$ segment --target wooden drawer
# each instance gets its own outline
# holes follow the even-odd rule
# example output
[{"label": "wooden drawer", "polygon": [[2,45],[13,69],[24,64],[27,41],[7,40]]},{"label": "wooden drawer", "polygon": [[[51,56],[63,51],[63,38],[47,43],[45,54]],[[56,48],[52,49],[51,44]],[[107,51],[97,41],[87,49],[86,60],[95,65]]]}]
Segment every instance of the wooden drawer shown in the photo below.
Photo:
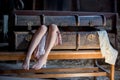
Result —
[{"label": "wooden drawer", "polygon": [[[62,45],[58,45],[52,48],[55,49],[98,49],[100,48],[99,45],[98,35],[97,32],[93,31],[95,32],[77,32],[79,33],[75,32],[61,32],[63,43]],[[25,50],[27,49],[29,44],[32,37],[32,36],[33,35],[28,32],[14,32],[15,38],[15,43],[14,41],[15,49],[16,50]]]},{"label": "wooden drawer", "polygon": [[74,16],[44,16],[44,24],[48,25],[53,24],[55,24],[59,26],[76,26],[76,17]]},{"label": "wooden drawer", "polygon": [[102,15],[94,15],[96,16],[92,15],[94,16],[90,15],[92,16],[80,16],[78,17],[78,21],[81,27],[82,26],[105,26],[106,24],[106,18]]},{"label": "wooden drawer", "polygon": [[79,32],[78,37],[78,49],[100,49],[99,42],[99,38],[97,32],[98,31],[92,31],[90,32]]},{"label": "wooden drawer", "polygon": [[18,26],[28,26],[30,23],[32,27],[32,25],[37,26],[41,25],[41,20],[40,16],[35,15],[37,16],[27,15],[15,15],[15,24],[13,25]]},{"label": "wooden drawer", "polygon": [[15,24],[13,26],[17,27],[17,28],[25,26],[27,27],[28,26],[38,26],[42,24],[48,25],[53,24],[55,24],[59,26],[104,26],[106,23],[106,18],[102,15],[98,15],[84,16],[76,16],[78,15],[74,16],[75,15],[71,16],[49,16],[45,15],[41,16],[43,15],[37,16],[23,15],[15,15]]}]

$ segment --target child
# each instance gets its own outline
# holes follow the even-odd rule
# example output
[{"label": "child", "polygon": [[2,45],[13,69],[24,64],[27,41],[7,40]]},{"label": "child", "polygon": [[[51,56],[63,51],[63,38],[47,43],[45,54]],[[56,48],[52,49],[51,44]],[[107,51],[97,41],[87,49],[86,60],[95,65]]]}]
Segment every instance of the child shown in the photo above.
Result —
[{"label": "child", "polygon": [[[34,52],[34,56],[37,60],[37,62],[31,67],[36,70],[37,70],[42,68],[45,63],[46,65],[47,59],[47,58],[53,46],[60,44],[61,44],[62,41],[61,38],[60,32],[57,26],[58,25],[52,24],[47,28],[45,25],[41,25],[40,27],[35,33],[31,42],[30,46],[29,46],[27,54],[23,63],[23,67],[25,70],[29,70],[29,66],[31,57]],[[42,54],[44,55],[39,55]]]}]

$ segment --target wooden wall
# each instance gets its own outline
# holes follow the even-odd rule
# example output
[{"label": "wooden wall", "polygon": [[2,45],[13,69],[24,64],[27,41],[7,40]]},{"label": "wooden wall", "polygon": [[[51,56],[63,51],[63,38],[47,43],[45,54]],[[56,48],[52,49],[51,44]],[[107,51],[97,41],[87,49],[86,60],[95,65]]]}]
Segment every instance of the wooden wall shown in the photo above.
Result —
[{"label": "wooden wall", "polygon": [[[65,11],[85,11],[89,12],[87,11],[92,12],[117,12],[117,1],[118,1],[119,4],[120,2],[119,0],[1,0],[0,1],[0,8],[1,12],[8,13],[13,10],[16,9],[32,10],[50,10]],[[24,3],[24,5],[22,8],[22,3]]]},{"label": "wooden wall", "polygon": [[[117,0],[28,0],[30,1],[26,0],[23,0],[24,4],[25,2],[25,8],[23,9],[27,9],[40,10],[50,10],[65,11],[82,11],[97,12],[116,12],[117,10]],[[28,4],[29,2],[29,6]]]}]

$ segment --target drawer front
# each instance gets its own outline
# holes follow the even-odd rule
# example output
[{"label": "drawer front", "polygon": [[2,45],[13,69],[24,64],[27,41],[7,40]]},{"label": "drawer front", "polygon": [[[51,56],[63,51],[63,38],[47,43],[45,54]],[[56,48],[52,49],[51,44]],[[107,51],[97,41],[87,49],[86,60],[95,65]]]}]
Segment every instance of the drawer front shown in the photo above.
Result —
[{"label": "drawer front", "polygon": [[15,43],[14,41],[15,49],[16,50],[26,50],[27,49],[31,39],[32,39],[32,34],[29,34],[29,32],[14,32],[15,36],[15,41],[14,39]]},{"label": "drawer front", "polygon": [[52,48],[55,49],[76,49],[76,41],[77,39],[76,32],[61,32],[62,40],[62,45],[58,45]]},{"label": "drawer front", "polygon": [[32,27],[32,25],[37,26],[41,25],[41,20],[40,16],[34,16],[30,15],[32,16],[24,15],[16,15],[15,18],[15,26],[27,26],[31,25]]},{"label": "drawer front", "polygon": [[104,26],[106,24],[106,20],[104,16],[102,15],[98,15],[84,16],[75,16],[77,17],[73,16],[46,16],[46,15],[42,17],[38,16],[23,15],[16,15],[15,18],[15,26],[38,26],[42,24],[42,23],[46,25],[55,24],[59,26],[76,26],[77,23],[79,23],[79,26]]},{"label": "drawer front", "polygon": [[[32,34],[31,34],[28,32],[14,32],[15,38],[15,45],[14,43],[15,47],[15,50],[26,50],[28,47],[32,38]],[[61,32],[61,33],[63,40],[62,42],[64,43],[61,45],[59,45],[52,48],[54,49],[76,49],[76,33],[74,32],[70,33],[72,32]]]},{"label": "drawer front", "polygon": [[[61,32],[63,43],[62,45],[58,45],[53,47],[53,49],[98,49],[100,48],[99,45],[98,35],[97,32],[78,32],[80,33],[72,32]],[[15,50],[26,50],[28,47],[32,38],[32,34],[31,34],[28,32],[15,32]]]},{"label": "drawer front", "polygon": [[52,24],[55,24],[59,26],[76,26],[76,21],[75,16],[44,16],[44,20],[45,18],[44,22],[45,20],[44,24],[48,25]]},{"label": "drawer front", "polygon": [[78,17],[80,25],[81,26],[105,26],[106,24],[106,18],[104,16],[100,15],[99,16],[95,15],[96,16],[80,16]]},{"label": "drawer front", "polygon": [[78,44],[79,42],[78,46],[78,49],[100,49],[99,42],[99,37],[97,33],[98,32],[80,32],[78,35],[78,41],[79,39]]}]

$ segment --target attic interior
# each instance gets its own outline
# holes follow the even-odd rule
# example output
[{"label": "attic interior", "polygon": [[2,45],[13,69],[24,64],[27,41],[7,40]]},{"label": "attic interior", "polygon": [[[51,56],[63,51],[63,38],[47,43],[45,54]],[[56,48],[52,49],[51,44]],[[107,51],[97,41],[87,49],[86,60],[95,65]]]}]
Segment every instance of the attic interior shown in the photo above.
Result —
[{"label": "attic interior", "polygon": [[[9,54],[9,58],[2,53],[3,52],[14,52],[19,54],[19,52],[26,52],[27,49],[29,44],[28,41],[30,42],[32,30],[37,29],[40,24],[47,24],[55,22],[58,26],[61,32],[63,40],[63,45],[55,47],[53,47],[53,51],[59,51],[59,49],[64,51],[71,50],[75,51],[84,50],[99,50],[100,48],[97,36],[96,32],[91,32],[100,29],[104,29],[108,32],[110,42],[113,47],[118,51],[118,55],[115,66],[111,68],[115,68],[115,74],[114,70],[110,68],[113,72],[109,74],[104,73],[106,75],[110,75],[110,80],[119,80],[120,78],[118,74],[119,72],[120,74],[120,54],[119,56],[120,50],[120,21],[119,17],[120,13],[120,1],[118,0],[0,0],[0,51],[1,56],[4,56],[5,56],[5,60],[1,57],[0,58],[0,63],[8,63],[12,63],[13,65],[21,63],[22,57],[17,57],[14,59],[10,59],[12,58],[14,58],[10,55]],[[94,65],[91,60],[85,61],[78,60],[68,61],[63,59],[62,61],[50,61],[49,60],[48,65],[53,66],[54,63],[58,64],[56,65],[58,66],[62,65],[62,67],[70,66],[75,67],[81,65],[79,66],[85,67],[90,65]],[[76,79],[77,80],[82,79],[86,80],[89,78],[84,78],[78,77],[77,79],[75,78],[69,77],[71,78],[67,78],[68,80],[72,80]],[[99,63],[104,66],[104,60],[98,60]],[[73,31],[77,29],[77,32],[81,31],[85,31],[83,32],[78,34]],[[24,22],[26,21],[33,22],[29,25]],[[66,78],[67,77],[61,78],[60,76],[60,79],[54,79],[61,80],[66,80]],[[104,78],[97,78],[94,80],[101,80]],[[0,73],[1,79],[5,79],[7,80],[7,78],[2,77]],[[105,28],[100,26],[104,26],[105,22],[106,24]],[[15,71],[10,71],[11,74]],[[104,77],[105,80],[109,79],[105,77]],[[95,18],[89,16],[93,15]],[[52,78],[50,78],[50,80],[55,80]],[[52,59],[55,57],[54,55],[51,59]],[[99,75],[102,75],[102,73],[99,73]],[[91,18],[93,20],[91,23]],[[80,26],[79,24],[77,25],[80,21]],[[15,78],[10,78],[11,80]],[[53,17],[53,16],[57,16],[58,17]],[[20,67],[21,70],[21,64],[19,67]],[[44,19],[45,17],[45,21],[44,23]],[[93,25],[91,28],[91,24]],[[7,60],[9,59],[12,61]],[[36,16],[38,17],[33,17]],[[86,17],[81,17],[84,16]],[[60,19],[62,20],[57,20]],[[30,32],[29,34],[27,33]],[[38,78],[40,77],[35,77]]]},{"label": "attic interior", "polygon": [[[3,42],[5,41],[6,37],[5,37],[7,32],[8,30],[8,28],[6,27],[2,27],[5,25],[4,22],[5,24],[4,20],[7,19],[8,15],[12,13],[15,10],[34,10],[49,11],[72,11],[87,12],[115,12],[119,13],[119,11],[120,11],[118,7],[119,7],[119,5],[120,1],[114,0],[116,1],[108,0],[103,1],[99,0],[90,0],[92,1],[84,0],[68,0],[70,1],[64,0],[50,0],[52,1],[46,0],[28,0],[30,1],[24,0],[1,0],[0,5],[0,25],[1,25],[0,27],[1,39],[0,41]],[[4,34],[5,36],[3,36]]]}]

